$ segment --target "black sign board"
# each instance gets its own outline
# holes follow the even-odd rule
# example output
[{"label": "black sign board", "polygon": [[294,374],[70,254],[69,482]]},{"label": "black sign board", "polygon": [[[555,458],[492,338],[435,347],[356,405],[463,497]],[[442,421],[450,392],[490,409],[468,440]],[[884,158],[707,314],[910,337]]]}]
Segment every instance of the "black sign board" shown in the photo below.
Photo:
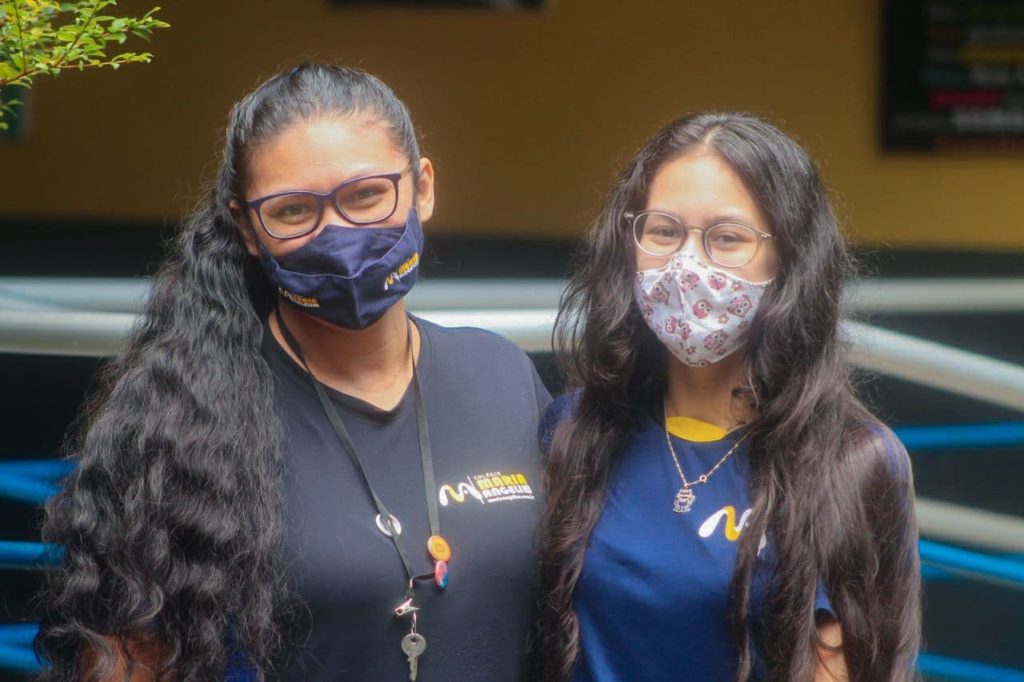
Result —
[{"label": "black sign board", "polygon": [[1024,0],[885,0],[883,13],[882,142],[885,150],[1024,150]]}]

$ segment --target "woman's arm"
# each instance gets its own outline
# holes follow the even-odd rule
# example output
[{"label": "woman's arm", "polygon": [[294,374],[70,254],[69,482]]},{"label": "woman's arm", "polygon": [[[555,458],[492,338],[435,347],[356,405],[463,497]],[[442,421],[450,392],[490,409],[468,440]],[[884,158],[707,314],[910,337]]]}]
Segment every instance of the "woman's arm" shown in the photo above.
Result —
[{"label": "woman's arm", "polygon": [[[859,469],[860,508],[870,524],[864,540],[849,538],[850,544],[836,546],[825,587],[832,587],[832,604],[840,614],[850,610],[860,615],[846,628],[832,613],[818,611],[815,682],[834,682],[852,679],[889,680],[893,682],[915,682],[921,678],[915,668],[920,639],[920,571],[917,547],[917,528],[914,510],[914,492],[911,462],[902,443],[886,428],[878,424],[871,429],[862,451],[863,456],[854,458]],[[874,615],[866,621],[866,612],[870,609]],[[855,629],[853,622],[864,623]]]},{"label": "woman's arm", "polygon": [[848,681],[848,676],[846,662],[842,647],[842,627],[830,614],[822,612],[818,621],[818,639],[824,646],[818,645],[816,653],[816,660],[814,682],[827,682]]}]

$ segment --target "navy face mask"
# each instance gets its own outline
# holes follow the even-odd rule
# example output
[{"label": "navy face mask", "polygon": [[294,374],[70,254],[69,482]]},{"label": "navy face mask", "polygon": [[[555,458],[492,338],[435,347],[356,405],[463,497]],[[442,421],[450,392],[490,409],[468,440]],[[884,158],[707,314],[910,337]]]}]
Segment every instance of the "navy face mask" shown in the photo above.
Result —
[{"label": "navy face mask", "polygon": [[417,212],[413,207],[409,212],[405,226],[376,228],[327,225],[313,240],[291,253],[275,258],[261,244],[259,248],[262,268],[281,296],[306,313],[347,329],[364,329],[380,319],[387,310],[410,291],[416,282],[424,238]]}]

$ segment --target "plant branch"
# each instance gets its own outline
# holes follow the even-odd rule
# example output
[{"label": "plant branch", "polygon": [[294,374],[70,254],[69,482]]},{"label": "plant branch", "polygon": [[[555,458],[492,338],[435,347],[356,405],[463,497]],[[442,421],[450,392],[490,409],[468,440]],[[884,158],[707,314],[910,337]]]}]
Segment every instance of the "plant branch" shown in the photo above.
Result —
[{"label": "plant branch", "polygon": [[22,25],[20,19],[20,14],[18,10],[18,0],[13,0],[12,5],[14,11],[15,21],[18,30],[19,40],[19,44],[22,56],[22,69],[25,70],[28,62],[26,52]]},{"label": "plant branch", "polygon": [[[101,16],[101,9],[117,3],[113,0],[77,0],[73,2],[54,2],[50,0],[3,0],[4,13],[0,19],[3,43],[0,47],[3,60],[0,64],[0,89],[15,85],[30,89],[36,76],[48,74],[57,75],[64,70],[110,67],[116,70],[121,64],[149,63],[153,56],[149,53],[124,52],[108,58],[106,52],[111,43],[123,44],[130,32],[148,41],[153,29],[168,28],[169,24],[153,17],[159,7],[151,8],[142,18]],[[13,111],[0,93],[0,129],[6,129],[5,117]],[[75,21],[55,28],[53,23],[59,16],[73,13]]]},{"label": "plant branch", "polygon": [[51,68],[61,68],[67,59],[67,55],[75,48],[93,20],[99,10],[99,2],[93,6],[93,11],[84,22],[81,29],[78,33],[75,38],[66,48],[63,55]]},{"label": "plant branch", "polygon": [[[75,69],[76,70],[81,70],[89,68],[95,68],[108,67],[125,63],[124,61],[118,61],[116,57],[108,61],[91,63],[77,64],[64,64],[52,67],[63,70]],[[36,74],[39,70],[31,72]]]}]

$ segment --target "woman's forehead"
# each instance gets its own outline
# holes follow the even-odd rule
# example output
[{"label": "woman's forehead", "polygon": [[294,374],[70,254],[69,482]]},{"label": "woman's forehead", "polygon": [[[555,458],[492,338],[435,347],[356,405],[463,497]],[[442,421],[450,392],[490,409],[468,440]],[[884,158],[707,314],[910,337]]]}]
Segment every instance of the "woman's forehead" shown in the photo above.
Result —
[{"label": "woman's forehead", "polygon": [[761,209],[737,172],[717,154],[699,151],[682,155],[666,162],[659,168],[652,179],[648,193],[648,208],[666,210],[677,214],[689,223],[702,224],[721,215],[745,217],[746,221],[762,225],[765,221]]},{"label": "woman's forehead", "polygon": [[399,171],[404,167],[405,155],[395,144],[385,123],[362,116],[320,118],[293,123],[268,140],[252,148],[248,166],[248,186],[252,194],[266,194],[293,188],[326,191],[344,180],[368,174]]}]

